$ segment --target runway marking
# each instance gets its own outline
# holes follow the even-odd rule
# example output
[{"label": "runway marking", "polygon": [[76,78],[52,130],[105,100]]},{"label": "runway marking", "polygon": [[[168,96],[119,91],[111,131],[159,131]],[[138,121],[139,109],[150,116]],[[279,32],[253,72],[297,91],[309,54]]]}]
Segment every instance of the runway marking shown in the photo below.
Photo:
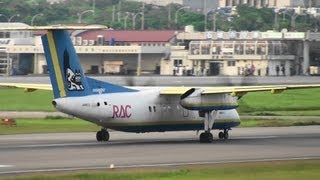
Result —
[{"label": "runway marking", "polygon": [[14,146],[14,148],[27,148],[42,147],[56,147],[71,146],[76,146],[91,145],[97,145],[102,144],[97,142],[93,142],[91,143],[69,143],[53,144],[38,144],[24,145]]},{"label": "runway marking", "polygon": [[233,137],[235,138],[231,137],[230,139],[265,139],[274,138],[278,138],[282,136],[244,136],[242,137]]},{"label": "runway marking", "polygon": [[0,168],[4,168],[13,167],[13,165],[0,165]]},{"label": "runway marking", "polygon": [[320,156],[317,156],[313,157],[300,157],[278,158],[262,159],[242,160],[237,160],[231,161],[233,160],[227,161],[229,160],[223,161],[213,161],[201,162],[171,163],[166,163],[152,164],[122,165],[117,166],[115,163],[112,168],[108,165],[104,166],[89,167],[69,168],[62,168],[44,169],[26,170],[10,171],[0,172],[0,176],[2,174],[8,174],[27,173],[48,172],[70,171],[89,170],[110,169],[121,168],[133,168],[154,167],[162,167],[175,166],[196,165],[202,165],[217,164],[238,163],[262,162],[271,161],[277,161],[298,160],[319,160]]},{"label": "runway marking", "polygon": [[[57,147],[72,146],[76,146],[95,145],[104,145],[109,143],[115,145],[113,144],[131,143],[135,143],[132,141],[127,139],[125,140],[110,141],[105,143],[98,142],[78,143],[65,143],[45,144],[37,144],[23,145],[13,146],[9,148],[31,148],[40,147],[38,148],[45,147]],[[161,142],[165,141],[176,140],[186,141],[197,140],[192,138],[187,138],[185,139],[135,139],[135,142],[139,143],[140,142],[150,142],[148,141],[157,142]],[[256,137],[250,136],[241,136],[237,137],[233,137],[229,139],[231,140],[248,139],[264,139],[275,138],[282,137],[280,136],[254,136]],[[219,139],[214,139],[217,141],[219,141]]]},{"label": "runway marking", "polygon": [[279,158],[261,159],[243,160],[230,160],[214,161],[196,162],[176,163],[150,164],[132,165],[117,166],[115,163],[114,168],[132,168],[151,167],[157,167],[176,166],[195,165],[199,165],[218,164],[239,163],[261,162],[272,161],[278,161],[297,160],[311,160],[320,159],[320,156],[315,156],[317,157],[305,157]]}]

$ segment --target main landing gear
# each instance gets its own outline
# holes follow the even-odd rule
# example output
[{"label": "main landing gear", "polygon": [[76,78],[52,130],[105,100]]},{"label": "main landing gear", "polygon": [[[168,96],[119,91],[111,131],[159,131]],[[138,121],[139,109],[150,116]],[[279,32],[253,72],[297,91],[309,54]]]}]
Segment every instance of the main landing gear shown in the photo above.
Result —
[{"label": "main landing gear", "polygon": [[96,137],[97,141],[100,141],[98,142],[103,141],[108,141],[110,136],[108,131],[106,129],[102,129],[96,133]]},{"label": "main landing gear", "polygon": [[[200,142],[203,143],[211,143],[213,140],[213,136],[211,132],[210,131],[213,126],[214,122],[217,117],[217,111],[207,111],[203,113],[205,113],[204,128],[205,132],[201,133],[200,136]],[[228,139],[229,137],[228,131],[231,129],[223,129],[223,132],[219,132],[218,137],[219,135],[219,139]]]},{"label": "main landing gear", "polygon": [[223,132],[219,132],[218,137],[219,135],[219,139],[228,139],[229,138],[228,129],[224,129],[224,131]]},{"label": "main landing gear", "polygon": [[205,132],[201,133],[200,136],[200,142],[203,143],[211,143],[213,140],[213,136],[211,132],[210,132],[215,120],[217,115],[217,111],[205,111],[207,112],[203,112],[205,113],[204,128]]}]

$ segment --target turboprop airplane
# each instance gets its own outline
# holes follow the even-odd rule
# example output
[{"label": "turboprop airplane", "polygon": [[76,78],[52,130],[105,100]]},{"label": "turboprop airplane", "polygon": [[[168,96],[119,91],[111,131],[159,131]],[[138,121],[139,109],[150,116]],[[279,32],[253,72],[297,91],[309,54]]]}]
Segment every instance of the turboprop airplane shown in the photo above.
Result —
[{"label": "turboprop airplane", "polygon": [[[320,84],[310,85],[245,86],[231,87],[151,87],[145,88],[125,87],[97,80],[86,76],[84,73],[67,30],[78,28],[63,26],[53,26],[51,27],[35,28],[35,30],[47,30],[46,34],[42,36],[42,41],[49,72],[51,82],[51,86],[31,84],[5,83],[0,83],[1,86],[12,86],[20,88],[24,88],[30,91],[37,89],[53,90],[54,99],[52,101],[52,105],[59,111],[88,121],[97,124],[103,128],[95,134],[97,141],[109,141],[109,129],[121,131],[138,133],[151,132],[177,131],[186,130],[205,131],[200,134],[200,142],[213,142],[213,137],[211,130],[215,129],[221,130],[218,135],[220,139],[228,139],[230,129],[240,124],[240,119],[236,108],[238,107],[237,100],[248,92],[269,91],[272,93],[279,93],[288,89],[311,88],[320,87]],[[80,29],[94,29],[93,27],[87,28]]]}]

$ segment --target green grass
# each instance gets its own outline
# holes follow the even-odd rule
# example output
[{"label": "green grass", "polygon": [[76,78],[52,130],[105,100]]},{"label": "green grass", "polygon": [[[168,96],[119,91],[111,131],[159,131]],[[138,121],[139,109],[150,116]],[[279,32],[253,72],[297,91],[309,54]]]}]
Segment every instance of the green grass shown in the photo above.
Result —
[{"label": "green grass", "polygon": [[55,111],[51,103],[53,96],[51,91],[38,90],[33,92],[26,93],[23,89],[11,88],[0,88],[0,111]]},{"label": "green grass", "polygon": [[282,115],[320,115],[320,89],[305,89],[303,90],[292,90],[286,91],[280,94],[273,94],[266,92],[261,92],[249,93],[239,100],[239,112],[242,114],[260,114],[265,115],[263,114]]},{"label": "green grass", "polygon": [[255,111],[239,112],[241,115],[245,115],[262,116],[320,116],[320,110],[299,110],[289,111],[291,110],[285,111],[278,111],[274,110],[276,111]]},{"label": "green grass", "polygon": [[256,119],[252,119],[250,120],[241,120],[240,128],[241,127],[276,127],[295,126],[299,126],[316,125],[320,125],[320,119],[313,120],[305,119],[296,120],[280,119],[262,119],[254,120]]},{"label": "green grass", "polygon": [[21,179],[38,180],[42,179],[53,180],[57,179],[62,180],[66,179],[71,180],[94,179],[101,179],[134,180],[138,179],[140,180],[149,179],[147,180],[159,179],[174,180],[178,179],[188,180],[199,179],[218,180],[222,179],[227,180],[235,180],[233,179],[242,180],[265,180],[269,179],[276,180],[309,179],[318,179],[320,176],[320,160],[301,160],[299,161],[279,161],[267,162],[245,163],[222,164],[212,165],[204,165],[177,167],[170,167],[154,169],[148,168],[117,170],[94,171],[80,172],[75,172],[67,174],[42,174],[24,177],[16,177],[11,179]]},{"label": "green grass", "polygon": [[39,133],[49,133],[70,132],[95,132],[99,130],[100,128],[96,125],[83,120],[77,119],[66,119],[52,118],[48,118],[46,119],[16,119],[17,125],[18,126],[0,126],[0,135],[7,134],[18,134]]}]

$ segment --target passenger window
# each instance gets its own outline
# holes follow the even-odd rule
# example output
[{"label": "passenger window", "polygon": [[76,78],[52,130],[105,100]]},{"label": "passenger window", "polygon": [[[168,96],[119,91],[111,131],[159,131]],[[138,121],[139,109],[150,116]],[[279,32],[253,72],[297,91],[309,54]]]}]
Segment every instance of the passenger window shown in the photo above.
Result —
[{"label": "passenger window", "polygon": [[100,106],[100,103],[98,101],[97,106]]},{"label": "passenger window", "polygon": [[149,108],[149,112],[152,112],[152,109],[150,105]]},{"label": "passenger window", "polygon": [[104,105],[108,105],[108,103],[106,102],[104,102]]},{"label": "passenger window", "polygon": [[156,112],[156,106],[153,106],[154,112]]}]

